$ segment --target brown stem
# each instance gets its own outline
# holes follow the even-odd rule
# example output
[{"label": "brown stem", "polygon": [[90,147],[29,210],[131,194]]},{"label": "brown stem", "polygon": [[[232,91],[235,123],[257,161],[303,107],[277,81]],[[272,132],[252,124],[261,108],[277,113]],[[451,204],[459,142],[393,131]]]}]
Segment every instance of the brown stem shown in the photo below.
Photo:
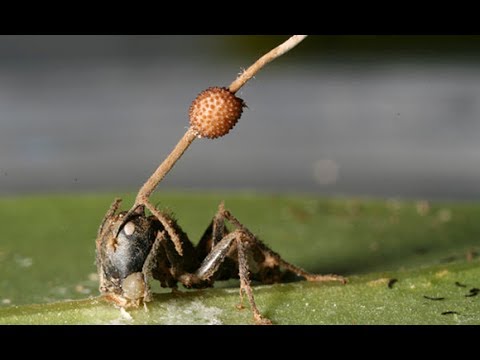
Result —
[{"label": "brown stem", "polygon": [[[130,215],[141,205],[145,205],[148,198],[168,172],[171,170],[176,162],[183,154],[197,136],[197,133],[190,127],[172,151],[139,190],[134,204],[128,213],[125,217],[126,221]],[[237,78],[228,88],[232,93],[236,92],[264,66],[271,61],[287,52],[294,47],[304,39],[307,35],[294,35],[286,41],[269,52],[260,58]]]},{"label": "brown stem", "polygon": [[264,66],[268,63],[280,56],[284,54],[290,50],[307,37],[307,35],[294,35],[286,41],[275,48],[260,58],[252,65],[235,79],[229,87],[230,92],[235,93],[249,80]]},{"label": "brown stem", "polygon": [[167,157],[159,166],[155,171],[139,190],[135,203],[137,204],[141,203],[143,199],[148,198],[158,185],[160,182],[173,167],[178,159],[180,158],[189,146],[194,140],[197,136],[196,132],[190,127],[179,141],[175,147],[172,151]]}]

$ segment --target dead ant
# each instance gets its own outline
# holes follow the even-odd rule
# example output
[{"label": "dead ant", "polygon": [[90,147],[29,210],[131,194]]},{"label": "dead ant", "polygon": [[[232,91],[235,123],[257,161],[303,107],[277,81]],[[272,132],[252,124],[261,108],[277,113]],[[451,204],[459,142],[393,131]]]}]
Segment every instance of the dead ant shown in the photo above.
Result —
[{"label": "dead ant", "polygon": [[[334,281],[347,282],[343,277],[336,275],[320,275],[312,274],[284,260],[262,242],[236,219],[221,203],[216,214],[201,238],[197,246],[193,245],[186,234],[171,216],[157,211],[156,215],[146,216],[144,206],[140,206],[126,219],[127,211],[117,212],[122,199],[116,199],[108,211],[99,229],[96,243],[98,272],[100,279],[100,290],[105,297],[123,307],[134,307],[151,300],[151,293],[148,283],[150,276],[159,281],[162,287],[176,288],[178,281],[187,288],[204,288],[211,287],[215,281],[240,278],[240,298],[246,293],[256,324],[271,324],[270,320],[262,316],[255,303],[251,286],[249,272],[253,279],[268,284],[281,281],[289,271],[310,281]],[[226,221],[235,227],[233,231],[227,231]],[[178,240],[181,248],[177,250],[173,239]]]},{"label": "dead ant", "polygon": [[[106,298],[122,307],[134,307],[152,300],[152,296],[148,281],[152,277],[160,282],[161,286],[175,289],[179,282],[187,288],[205,288],[213,286],[215,281],[240,278],[240,299],[246,294],[252,310],[255,322],[259,324],[271,324],[270,320],[262,316],[255,303],[249,277],[263,283],[281,282],[286,274],[292,273],[311,281],[332,281],[347,282],[343,277],[336,275],[320,275],[312,274],[287,262],[263,243],[234,217],[221,203],[216,214],[197,245],[193,245],[176,221],[169,215],[158,210],[148,199],[155,188],[196,137],[216,138],[227,134],[237,122],[245,105],[244,101],[235,96],[236,91],[264,65],[289,50],[306,37],[296,35],[265,55],[243,73],[227,88],[211,87],[199,94],[190,107],[190,127],[174,149],[160,165],[139,191],[135,203],[129,211],[118,211],[122,199],[116,199],[107,212],[99,228],[96,241],[96,260],[100,283],[99,289]],[[145,214],[146,208],[151,212],[150,217]],[[227,222],[234,230],[228,231]]]}]

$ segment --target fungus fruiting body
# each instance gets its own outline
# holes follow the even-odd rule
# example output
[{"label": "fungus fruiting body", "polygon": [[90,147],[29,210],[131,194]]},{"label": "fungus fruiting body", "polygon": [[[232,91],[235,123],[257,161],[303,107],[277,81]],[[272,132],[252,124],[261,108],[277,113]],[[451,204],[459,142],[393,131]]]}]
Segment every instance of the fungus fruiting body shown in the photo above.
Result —
[{"label": "fungus fruiting body", "polygon": [[193,129],[198,133],[198,136],[213,139],[226,135],[236,124],[241,116],[245,104],[243,100],[237,97],[226,88],[216,87],[210,87],[199,94],[192,103],[189,110],[190,124]]}]

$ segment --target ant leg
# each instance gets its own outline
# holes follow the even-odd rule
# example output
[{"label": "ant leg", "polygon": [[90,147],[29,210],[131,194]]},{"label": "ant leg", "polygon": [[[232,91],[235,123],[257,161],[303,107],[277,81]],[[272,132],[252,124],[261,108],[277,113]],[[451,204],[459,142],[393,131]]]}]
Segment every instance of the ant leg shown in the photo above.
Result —
[{"label": "ant leg", "polygon": [[256,305],[250,283],[247,258],[246,253],[247,249],[244,243],[248,243],[252,242],[250,234],[246,233],[241,229],[237,229],[223,237],[223,239],[215,245],[194,274],[183,274],[178,279],[187,287],[204,282],[209,282],[211,278],[217,271],[226,258],[233,250],[237,249],[238,259],[239,274],[241,286],[240,293],[241,299],[243,296],[242,291],[247,295],[254,317],[256,324],[271,324],[271,321],[262,316]]},{"label": "ant leg", "polygon": [[153,269],[158,267],[158,256],[161,244],[161,242],[165,237],[165,231],[159,231],[154,242],[150,251],[146,259],[142,268],[142,273],[144,277],[145,287],[145,291],[144,298],[146,302],[151,301],[152,297],[149,284],[148,279],[153,276]]},{"label": "ant leg", "polygon": [[180,256],[183,256],[183,246],[181,238],[174,220],[162,213],[152,204],[148,200],[144,200],[144,204],[150,211],[160,222],[167,232],[171,240],[174,244],[176,250]]},{"label": "ant leg", "polygon": [[322,282],[327,281],[337,281],[344,284],[348,281],[342,276],[333,274],[321,275],[308,272],[303,269],[284,260],[279,254],[275,252],[257,238],[246,228],[228,211],[224,209],[223,215],[227,220],[247,234],[254,244],[263,254],[265,258],[263,264],[271,267],[277,265],[286,269],[294,273],[299,276],[304,277],[308,281]]},{"label": "ant leg", "polygon": [[204,259],[201,264],[199,268],[195,271],[194,275],[201,281],[210,280],[213,275],[217,272],[220,266],[223,262],[232,249],[235,239],[240,236],[240,231],[235,231],[226,235],[221,241],[216,244]]},{"label": "ant leg", "polygon": [[201,238],[196,247],[197,256],[201,262],[211,251],[214,246],[221,241],[224,236],[228,233],[228,231],[225,225],[225,219],[223,215],[224,208],[223,206],[223,202],[221,202],[215,215],[207,228],[204,232]]},{"label": "ant leg", "polygon": [[119,207],[122,200],[119,198],[115,198],[114,202],[111,205],[104,217],[98,229],[97,234],[96,242],[97,262],[97,267],[100,266],[100,260],[98,257],[101,251],[102,240],[107,232],[112,228],[112,223],[106,223],[112,220]]},{"label": "ant leg", "polygon": [[193,256],[193,247],[185,249],[186,256],[180,256],[176,250],[173,243],[170,241],[170,237],[166,230],[163,229],[158,231],[156,238],[146,259],[142,269],[145,280],[151,277],[159,281],[162,287],[176,288],[179,276],[193,271],[198,267],[198,263]]},{"label": "ant leg", "polygon": [[113,203],[111,205],[103,219],[101,224],[99,228],[99,233],[101,232],[100,230],[104,228],[105,222],[106,224],[107,219],[112,218],[113,216],[117,211],[122,201],[122,199],[120,198],[115,198]]},{"label": "ant leg", "polygon": [[[231,277],[239,276],[241,283],[240,297],[243,298],[243,294],[246,294],[254,314],[255,321],[258,323],[268,323],[268,320],[262,317],[255,303],[250,283],[247,254],[252,255],[259,252],[264,256],[256,257],[248,257],[255,262],[260,271],[265,270],[267,275],[261,279],[268,282],[274,282],[279,280],[269,274],[269,269],[281,267],[303,277],[308,281],[338,281],[346,284],[346,279],[337,275],[319,275],[310,273],[282,259],[281,256],[269,248],[258,239],[245,227],[228,211],[223,208],[223,204],[220,204],[218,212],[207,229],[201,241],[205,243],[204,247],[198,250],[203,251],[208,251],[208,242],[217,244],[210,247],[210,250],[205,257],[197,271],[193,274],[182,274],[178,280],[188,287],[195,286],[202,286],[213,282],[212,277],[219,272],[220,267],[226,260],[230,260],[233,256],[238,263],[238,272],[230,272]],[[213,228],[221,229],[225,229],[225,221],[229,222],[236,227],[236,230],[226,235],[218,243],[215,235],[216,231]]]},{"label": "ant leg", "polygon": [[254,319],[256,324],[263,325],[271,325],[272,323],[267,317],[262,316],[256,305],[254,298],[252,289],[250,283],[248,264],[246,256],[246,249],[242,241],[241,237],[237,237],[237,249],[239,266],[240,288],[240,297],[242,301],[242,290],[246,293],[248,299],[253,313]]},{"label": "ant leg", "polygon": [[115,198],[109,209],[107,211],[99,227],[97,232],[96,245],[96,260],[97,272],[99,276],[99,288],[101,292],[106,291],[107,286],[104,272],[102,269],[103,258],[102,257],[102,247],[104,239],[107,237],[108,232],[112,230],[113,224],[113,220],[122,200],[121,198]]},{"label": "ant leg", "polygon": [[122,200],[121,198],[115,198],[113,203],[111,205],[104,217],[99,227],[97,234],[97,239],[100,239],[104,234],[106,230],[110,228],[110,226],[109,225],[106,229],[105,227],[107,220],[108,220],[112,219],[114,215],[117,211],[119,207]]}]

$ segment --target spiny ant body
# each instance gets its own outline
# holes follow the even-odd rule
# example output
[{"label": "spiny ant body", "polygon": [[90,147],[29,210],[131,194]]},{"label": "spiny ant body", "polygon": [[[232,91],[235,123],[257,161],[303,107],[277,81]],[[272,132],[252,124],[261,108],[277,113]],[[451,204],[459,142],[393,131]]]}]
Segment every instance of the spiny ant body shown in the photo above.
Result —
[{"label": "spiny ant body", "polygon": [[[286,274],[293,273],[310,281],[339,281],[345,284],[345,278],[335,275],[315,275],[287,262],[264,244],[246,228],[228,211],[220,204],[218,211],[204,233],[197,246],[194,246],[173,218],[156,210],[154,215],[146,216],[144,206],[138,206],[129,216],[126,211],[118,212],[121,199],[116,199],[108,211],[98,231],[96,243],[96,260],[100,283],[100,291],[107,299],[123,307],[135,307],[151,301],[151,293],[148,281],[150,277],[159,281],[162,287],[176,288],[179,282],[187,288],[210,288],[216,280],[240,278],[240,296],[246,295],[251,306],[255,322],[259,324],[270,324],[270,320],[262,316],[255,303],[250,282],[250,278],[265,283],[281,282]],[[227,230],[227,223],[232,224],[233,230]]]}]

